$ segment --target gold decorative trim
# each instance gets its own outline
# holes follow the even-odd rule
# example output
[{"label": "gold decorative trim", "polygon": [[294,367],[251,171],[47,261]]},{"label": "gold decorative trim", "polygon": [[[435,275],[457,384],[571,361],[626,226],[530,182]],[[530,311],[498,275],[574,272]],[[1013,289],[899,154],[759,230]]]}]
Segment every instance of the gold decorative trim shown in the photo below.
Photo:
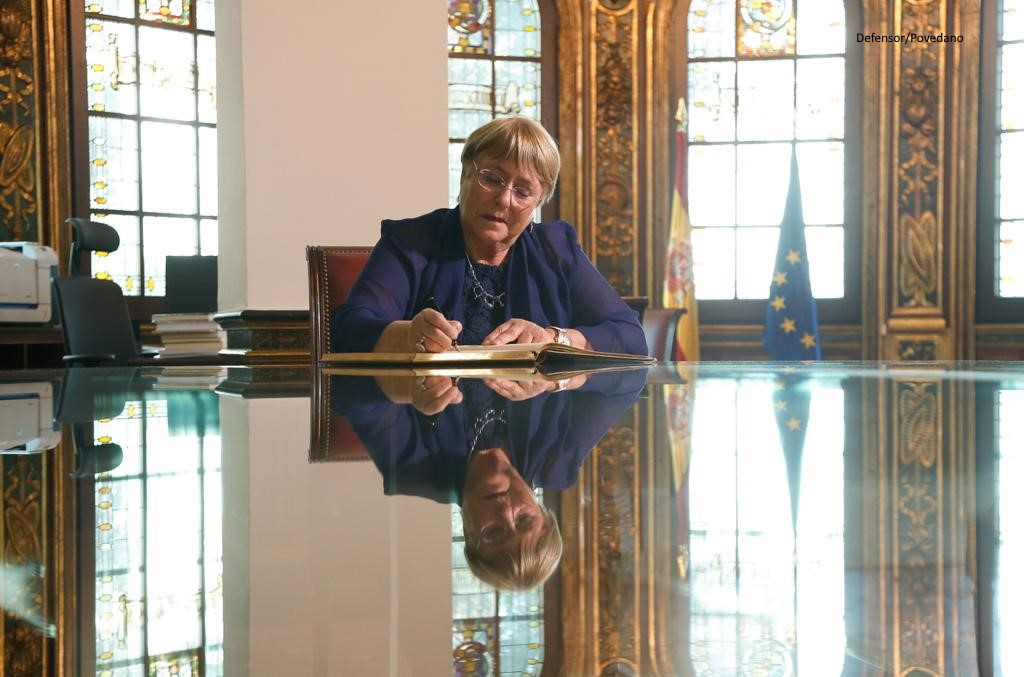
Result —
[{"label": "gold decorative trim", "polygon": [[590,46],[589,80],[591,84],[590,114],[593,132],[589,165],[593,168],[590,212],[596,225],[592,245],[594,263],[621,295],[637,295],[638,262],[636,253],[638,176],[637,169],[638,101],[638,75],[637,54],[638,8],[635,0],[614,3],[612,10],[599,3],[591,4],[590,25],[592,40]]},{"label": "gold decorative trim", "polygon": [[905,665],[945,674],[946,626],[943,575],[945,565],[943,468],[944,468],[942,423],[944,419],[938,381],[902,381],[893,384],[896,405],[895,450],[892,459],[895,482],[893,519],[894,543],[893,622],[896,630],[894,664],[901,675]]},{"label": "gold decorative trim", "polygon": [[44,461],[47,456],[39,454],[3,457],[0,461],[2,472],[2,559],[6,574],[2,583],[4,605],[2,637],[4,653],[3,673],[22,675],[44,674],[51,621],[48,616],[51,604],[43,576],[47,566],[45,546],[48,537],[45,532],[46,514],[44,499],[45,476]]},{"label": "gold decorative trim", "polygon": [[[940,43],[910,42],[901,45],[897,54],[894,94],[899,110],[896,144],[897,156],[893,179],[896,200],[894,205],[897,227],[893,266],[897,279],[893,289],[892,305],[894,314],[941,314],[944,306],[942,275],[942,247],[944,228],[942,196],[945,163],[943,138],[945,131],[944,110],[946,95],[945,55],[948,47]],[[896,30],[899,34],[933,35],[944,31],[945,3],[940,0],[904,0],[897,11]]]}]

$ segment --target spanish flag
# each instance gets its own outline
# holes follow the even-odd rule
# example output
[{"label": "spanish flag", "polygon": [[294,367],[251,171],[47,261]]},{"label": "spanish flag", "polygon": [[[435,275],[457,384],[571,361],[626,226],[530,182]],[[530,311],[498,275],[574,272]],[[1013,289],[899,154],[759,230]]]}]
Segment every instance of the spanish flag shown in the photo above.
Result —
[{"label": "spanish flag", "polygon": [[680,97],[676,114],[677,125],[676,136],[676,158],[672,201],[670,235],[667,249],[664,291],[664,305],[668,308],[684,308],[686,312],[679,319],[672,359],[676,361],[699,361],[698,311],[694,288],[691,230],[687,210],[686,164],[687,156],[686,119],[686,101]]}]

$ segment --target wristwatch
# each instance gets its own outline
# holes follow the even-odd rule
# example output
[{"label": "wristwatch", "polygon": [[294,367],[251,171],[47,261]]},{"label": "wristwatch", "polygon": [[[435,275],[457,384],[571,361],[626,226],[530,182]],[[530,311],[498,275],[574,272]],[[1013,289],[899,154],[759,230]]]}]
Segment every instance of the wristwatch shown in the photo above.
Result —
[{"label": "wristwatch", "polygon": [[550,326],[547,328],[555,332],[555,337],[554,342],[558,344],[570,346],[573,345],[566,329],[554,326]]}]

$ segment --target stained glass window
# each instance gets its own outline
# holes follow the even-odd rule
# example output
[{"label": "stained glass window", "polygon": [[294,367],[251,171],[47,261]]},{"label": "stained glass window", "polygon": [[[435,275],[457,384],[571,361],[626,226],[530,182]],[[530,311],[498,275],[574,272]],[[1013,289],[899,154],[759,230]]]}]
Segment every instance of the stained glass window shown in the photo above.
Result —
[{"label": "stained glass window", "polygon": [[842,0],[818,0],[797,4],[792,0],[692,0],[687,22],[688,193],[694,257],[695,290],[699,299],[767,299],[781,219],[787,193],[791,148],[795,144],[801,171],[803,207],[812,286],[816,298],[843,298],[850,281],[844,280],[845,77],[845,12]]},{"label": "stained glass window", "polygon": [[465,557],[462,519],[458,506],[453,506],[452,515],[453,604],[452,641],[454,675],[513,675],[517,677],[542,674],[544,646],[543,601],[542,590],[510,593],[496,591],[474,577],[469,569]]},{"label": "stained glass window", "polygon": [[995,252],[996,296],[1006,298],[1024,298],[1024,195],[1019,188],[1024,178],[1024,82],[1024,0],[1003,0],[999,18],[1000,34],[997,46],[997,112],[996,145],[998,155],[996,209],[996,245]]},{"label": "stained glass window", "polygon": [[118,229],[122,244],[116,252],[93,254],[92,274],[119,283],[127,295],[163,296],[165,288],[165,256],[170,255],[217,254],[216,69],[213,0],[106,0],[85,2],[89,151],[90,208],[92,217]]},{"label": "stained glass window", "polygon": [[460,156],[466,138],[475,128],[500,115],[519,114],[540,119],[541,73],[540,10],[536,0],[448,0],[448,80],[450,205],[457,205],[461,172]]},{"label": "stained glass window", "polygon": [[[775,415],[774,381],[700,380],[695,397],[689,489],[689,567],[691,598],[690,653],[695,675],[839,675],[842,671],[845,653],[844,600],[834,594],[844,589],[844,500],[843,496],[844,392],[837,383],[819,382],[803,384],[810,396],[806,427],[802,459],[785,459]],[[802,650],[794,650],[797,636]]]},{"label": "stained glass window", "polygon": [[166,675],[215,677],[223,674],[221,452],[219,424],[202,431],[197,425],[196,399],[209,395],[215,400],[205,408],[213,412],[217,397],[211,392],[177,392],[172,395],[128,402],[120,416],[93,424],[95,444],[118,443],[124,456],[117,468],[96,476],[95,487],[95,611],[97,675]]},{"label": "stained glass window", "polygon": [[1024,660],[1016,644],[1019,631],[1024,625],[1024,616],[1019,601],[1024,593],[1024,585],[1018,573],[1024,561],[1024,529],[1020,520],[1016,518],[1024,508],[1024,500],[1017,489],[1024,478],[1024,423],[1020,414],[1024,409],[1024,390],[1005,389],[998,392],[996,403],[997,465],[995,475],[998,479],[998,515],[1011,518],[997,520],[997,536],[996,573],[994,585],[995,608],[992,615],[996,674],[1012,675],[1024,672]]}]

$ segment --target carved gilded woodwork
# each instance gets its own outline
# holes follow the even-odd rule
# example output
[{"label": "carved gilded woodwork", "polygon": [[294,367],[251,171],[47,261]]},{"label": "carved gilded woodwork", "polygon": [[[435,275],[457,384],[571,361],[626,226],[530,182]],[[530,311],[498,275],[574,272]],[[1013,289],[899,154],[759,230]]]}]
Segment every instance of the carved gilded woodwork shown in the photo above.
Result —
[{"label": "carved gilded woodwork", "polygon": [[[863,273],[864,357],[905,360],[973,358],[973,308],[978,110],[976,90],[980,68],[978,36],[980,29],[979,3],[942,0],[896,0],[892,4],[870,1],[863,2],[864,31],[888,35],[952,35],[963,40],[956,42],[905,41],[880,47],[861,45],[864,52],[865,265]],[[889,130],[888,138],[870,133],[879,128]]]},{"label": "carved gilded woodwork", "polygon": [[595,231],[592,235],[592,258],[613,286],[623,295],[638,295],[637,208],[637,147],[638,47],[639,8],[635,1],[606,1],[591,4],[590,22],[592,36],[589,79],[591,83],[590,114],[594,129],[591,150],[591,164],[593,171],[590,211],[594,215]]},{"label": "carved gilded woodwork", "polygon": [[47,565],[45,548],[44,455],[5,456],[0,463],[2,471],[2,549],[3,576],[0,580],[0,592],[3,602],[3,662],[1,675],[43,675],[48,663],[46,659],[50,623],[49,618],[50,609],[44,583],[44,574]]},{"label": "carved gilded woodwork", "polygon": [[[973,403],[969,388],[958,382],[929,377],[923,370],[920,376],[870,385],[863,398],[864,493],[861,497],[864,545],[860,553],[865,570],[878,570],[878,580],[863,580],[863,613],[859,632],[883,649],[883,654],[870,657],[879,664],[887,666],[887,674],[904,675],[970,674],[978,668],[973,624],[976,566],[974,549],[969,545],[975,481]],[[850,516],[847,523],[857,524],[857,516]]]},{"label": "carved gilded woodwork", "polygon": [[61,225],[71,211],[71,188],[69,116],[67,5],[55,0],[11,0],[0,4],[0,219],[0,240],[20,240],[41,242],[56,248],[63,253],[67,251],[67,234]]}]

